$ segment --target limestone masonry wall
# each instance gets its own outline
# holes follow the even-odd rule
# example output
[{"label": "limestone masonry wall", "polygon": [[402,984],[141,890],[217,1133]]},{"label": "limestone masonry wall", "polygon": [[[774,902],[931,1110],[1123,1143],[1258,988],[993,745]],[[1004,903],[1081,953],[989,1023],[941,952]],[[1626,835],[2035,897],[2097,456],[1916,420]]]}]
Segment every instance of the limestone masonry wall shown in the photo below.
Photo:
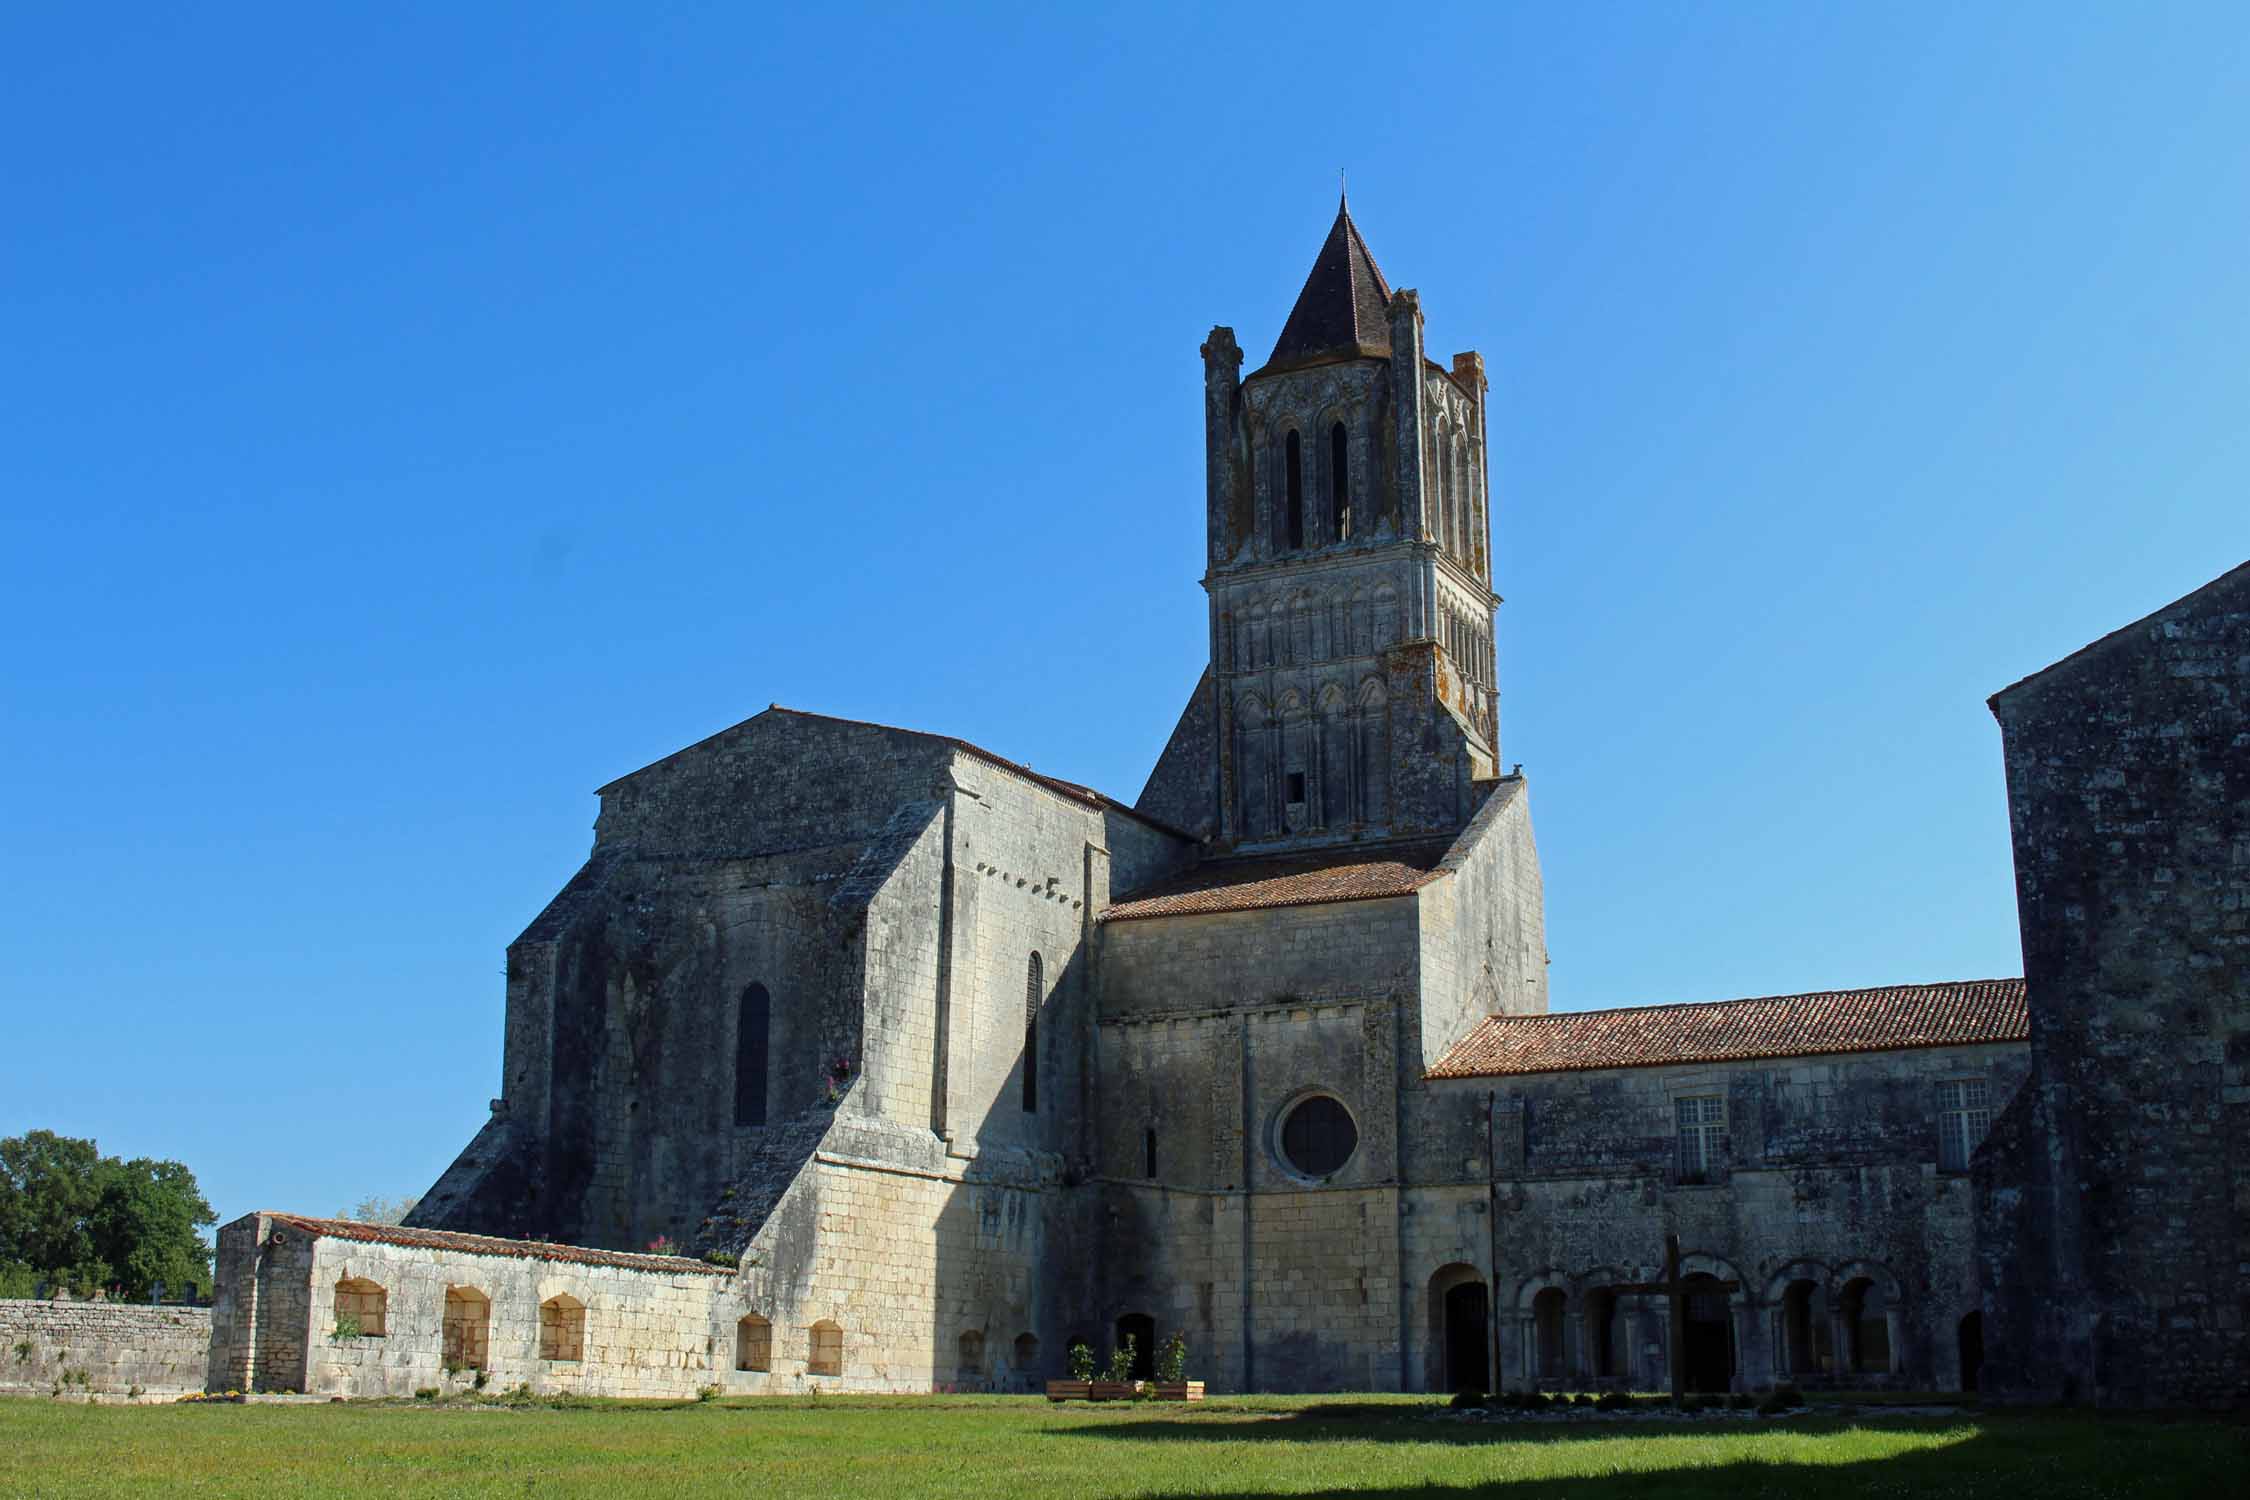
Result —
[{"label": "limestone masonry wall", "polygon": [[2080,1398],[2116,1405],[2250,1403],[2250,956],[2250,564],[1994,697],[2004,743],[2035,1075],[2025,1097],[1999,1122],[1979,1172],[1985,1200],[1982,1235],[1998,1389],[2024,1399]]},{"label": "limestone masonry wall", "polygon": [[78,1394],[158,1400],[203,1389],[213,1318],[207,1308],[0,1299],[0,1394]]},{"label": "limestone masonry wall", "polygon": [[424,1388],[459,1389],[472,1385],[611,1396],[682,1396],[723,1381],[732,1364],[738,1304],[732,1274],[695,1260],[637,1257],[642,1266],[560,1258],[534,1245],[517,1254],[345,1238],[306,1229],[287,1216],[256,1214],[223,1226],[219,1238],[223,1265],[210,1340],[207,1378],[211,1388],[400,1397]]}]

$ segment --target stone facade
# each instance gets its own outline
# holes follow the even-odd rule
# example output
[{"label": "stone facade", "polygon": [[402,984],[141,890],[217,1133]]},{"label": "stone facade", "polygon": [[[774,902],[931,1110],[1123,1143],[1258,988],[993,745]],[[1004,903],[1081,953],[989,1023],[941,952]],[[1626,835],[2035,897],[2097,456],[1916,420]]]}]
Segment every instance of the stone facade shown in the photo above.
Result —
[{"label": "stone facade", "polygon": [[[950,738],[775,708],[605,786],[590,858],[508,951],[503,1084],[489,1120],[398,1232],[258,1214],[223,1231],[212,1383],[367,1395],[464,1380],[465,1307],[485,1308],[477,1357],[488,1381],[627,1395],[722,1389],[1026,1389],[1061,1373],[1071,1344],[1187,1337],[1194,1374],[1225,1390],[1660,1385],[1675,1333],[1657,1281],[1668,1235],[1685,1251],[1683,1354],[1695,1385],[1966,1386],[2037,1199],[1966,1174],[1984,1127],[2032,1071],[2022,981],[2002,980],[1550,1017],[1542,881],[1525,776],[1501,769],[1483,362],[1428,360],[1418,294],[1392,290],[1342,212],[1268,361],[1249,375],[1230,329],[1204,342],[1209,661],[1134,807]],[[2216,1250],[2240,1225],[2240,787],[2213,768],[2240,724],[2227,658],[2234,625],[2145,676],[2145,723],[2162,723],[2183,681],[2214,706],[2178,763],[2143,786],[2132,827],[2177,874],[2154,943],[2192,1092],[2179,1131],[2119,1157],[2149,1182],[2192,1135],[2189,1227],[2148,1226],[2152,1263],[2193,1245],[2198,1368],[2241,1357]],[[2016,754],[2029,720],[2009,729],[2020,860],[2098,873],[2094,844],[2024,835],[2034,796],[2084,794],[2044,748]],[[2046,1148],[2061,1093],[2023,1090],[2004,1154],[2013,1171]],[[2034,937],[2035,980],[2060,997],[2084,956]],[[2232,844],[2163,821],[2177,798],[2236,829]],[[2108,1102],[2162,1086],[2149,1068],[2073,1098]],[[635,1253],[667,1239],[730,1267]],[[2054,723],[2100,722],[2075,702]]]},{"label": "stone facade", "polygon": [[[1688,1332],[1690,1376],[1706,1389],[1748,1389],[1787,1380],[1802,1386],[1975,1388],[1977,1344],[1962,1322],[1980,1309],[1967,1164],[1941,1165],[1942,1084],[1975,1079],[2000,1098],[2014,1093],[2028,1068],[2024,1046],[2016,1042],[1433,1081],[1420,1100],[1415,1180],[1456,1185],[1414,1200],[1422,1262],[1434,1287],[1450,1266],[1491,1267],[1499,1379],[1509,1385],[1660,1390],[1668,1379],[1670,1322],[1664,1296],[1610,1290],[1659,1278],[1667,1233],[1685,1248],[1684,1271],[1734,1283]],[[1678,1156],[1678,1103],[1688,1098],[1715,1098],[1724,1131],[1717,1160],[1699,1181],[1684,1180]],[[1419,1369],[1433,1385],[1446,1374],[1442,1306],[1433,1296],[1417,1330]],[[1882,1335],[1862,1338],[1861,1319],[1883,1323]]]},{"label": "stone facade", "polygon": [[2021,1398],[2087,1398],[2111,1405],[2250,1402],[2250,564],[1993,697],[2004,745],[2031,1022],[2034,1081],[2000,1120],[1979,1172],[1985,1211],[1986,1310],[1995,1336],[1995,1382]]},{"label": "stone facade", "polygon": [[0,1394],[66,1396],[130,1400],[165,1400],[203,1389],[213,1318],[209,1308],[0,1299]]}]

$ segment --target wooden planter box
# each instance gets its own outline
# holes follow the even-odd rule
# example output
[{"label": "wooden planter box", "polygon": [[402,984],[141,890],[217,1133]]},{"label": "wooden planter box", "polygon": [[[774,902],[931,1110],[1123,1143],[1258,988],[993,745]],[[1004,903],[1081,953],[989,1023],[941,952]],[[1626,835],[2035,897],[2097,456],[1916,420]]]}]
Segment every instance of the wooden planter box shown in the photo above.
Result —
[{"label": "wooden planter box", "polygon": [[1089,1399],[1094,1401],[1115,1400],[1130,1400],[1136,1398],[1141,1384],[1133,1381],[1117,1382],[1096,1380],[1090,1384]]},{"label": "wooden planter box", "polygon": [[1205,1382],[1199,1380],[1172,1383],[1156,1382],[1150,1388],[1154,1399],[1170,1401],[1202,1401],[1205,1396]]},{"label": "wooden planter box", "polygon": [[1051,1380],[1046,1383],[1046,1398],[1058,1402],[1073,1399],[1090,1399],[1091,1382],[1076,1380]]}]

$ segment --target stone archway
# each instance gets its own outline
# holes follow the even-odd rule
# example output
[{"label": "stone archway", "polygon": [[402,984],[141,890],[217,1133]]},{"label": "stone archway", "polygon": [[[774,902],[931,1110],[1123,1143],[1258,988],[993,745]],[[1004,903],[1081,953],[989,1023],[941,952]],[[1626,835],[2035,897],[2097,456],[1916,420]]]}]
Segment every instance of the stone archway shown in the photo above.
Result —
[{"label": "stone archway", "polygon": [[1490,1296],[1481,1271],[1468,1263],[1453,1263],[1440,1268],[1429,1278],[1427,1299],[1426,1388],[1439,1391],[1492,1390]]}]

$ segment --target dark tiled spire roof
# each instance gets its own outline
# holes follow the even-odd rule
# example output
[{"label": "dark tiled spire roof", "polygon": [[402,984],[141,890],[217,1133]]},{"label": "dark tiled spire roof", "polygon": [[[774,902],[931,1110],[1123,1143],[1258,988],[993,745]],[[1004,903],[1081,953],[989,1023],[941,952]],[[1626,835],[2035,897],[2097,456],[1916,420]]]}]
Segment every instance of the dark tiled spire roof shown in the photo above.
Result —
[{"label": "dark tiled spire roof", "polygon": [[1390,350],[1387,310],[1391,290],[1349,214],[1347,203],[1340,202],[1337,216],[1265,367],[1282,367],[1329,358],[1361,356],[1388,357]]}]

